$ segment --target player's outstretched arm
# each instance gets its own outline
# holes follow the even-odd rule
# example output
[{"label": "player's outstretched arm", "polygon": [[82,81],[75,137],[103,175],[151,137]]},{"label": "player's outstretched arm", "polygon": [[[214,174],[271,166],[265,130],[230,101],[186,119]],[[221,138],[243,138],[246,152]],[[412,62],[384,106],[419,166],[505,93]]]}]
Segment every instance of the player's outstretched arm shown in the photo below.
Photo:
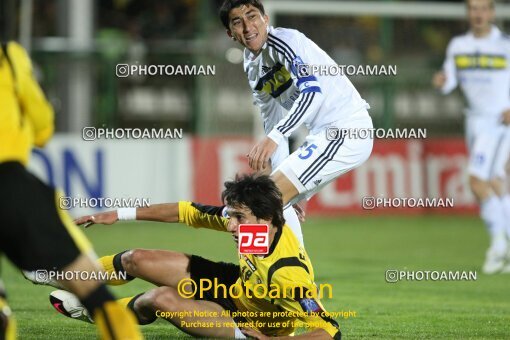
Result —
[{"label": "player's outstretched arm", "polygon": [[[178,203],[167,203],[163,204],[156,204],[149,207],[136,208],[136,220],[163,222],[171,223],[179,221],[179,210]],[[91,215],[84,216],[77,219],[74,222],[79,225],[83,225],[84,227],[88,227],[94,224],[102,224],[109,225],[113,224],[119,220],[118,211],[114,210]]]},{"label": "player's outstretched arm", "polygon": [[[298,338],[319,340],[324,339],[333,339],[325,330],[321,329],[317,329],[297,336],[286,336],[274,338],[271,339],[294,339]],[[270,337],[266,336],[258,331],[250,328],[243,328],[242,331],[245,335],[261,340],[270,339]]]}]

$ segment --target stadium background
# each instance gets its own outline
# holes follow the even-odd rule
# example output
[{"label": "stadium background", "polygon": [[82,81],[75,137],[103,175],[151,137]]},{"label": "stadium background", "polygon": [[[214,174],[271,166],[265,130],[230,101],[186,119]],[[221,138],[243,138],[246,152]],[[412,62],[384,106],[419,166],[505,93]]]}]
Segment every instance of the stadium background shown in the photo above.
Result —
[{"label": "stadium background", "polygon": [[[482,276],[480,268],[488,240],[467,183],[465,150],[463,138],[463,100],[459,92],[443,98],[429,85],[432,74],[440,68],[449,39],[467,29],[463,2],[363,1],[264,1],[274,25],[299,29],[324,49],[341,65],[398,65],[398,76],[359,76],[350,78],[370,106],[376,128],[427,128],[426,140],[376,140],[373,154],[366,164],[324,189],[308,204],[308,220],[303,226],[306,245],[313,260],[318,282],[333,283],[335,298],[324,302],[331,311],[354,310],[359,316],[339,321],[346,337],[503,338],[510,336],[508,313],[508,275]],[[222,181],[248,169],[245,156],[254,141],[253,136],[261,136],[260,120],[242,69],[239,46],[227,38],[216,14],[220,1],[192,0],[122,0],[100,1],[78,0],[5,0],[4,5],[9,8],[7,36],[14,37],[30,50],[37,76],[56,111],[57,133],[46,149],[34,150],[30,169],[46,181],[61,187],[67,197],[149,198],[152,203],[188,199],[217,204]],[[171,249],[199,253],[212,258],[235,261],[235,253],[228,236],[170,226],[147,224],[123,224],[109,228],[97,227],[86,231],[101,255],[135,247]],[[88,338],[94,335],[94,328],[56,316],[47,302],[48,288],[31,286],[7,264],[2,274],[10,294],[10,301],[19,320],[21,338]],[[186,136],[181,140],[111,140],[83,141],[82,129],[89,126],[111,128],[182,128]],[[115,66],[121,64],[216,65],[215,76],[144,76],[116,77]],[[388,270],[478,270],[477,282],[413,282],[385,283],[384,274]],[[365,196],[384,197],[454,198],[454,209],[388,209],[362,210],[361,198]],[[184,335],[174,328],[161,321],[143,330],[150,339]],[[138,282],[115,289],[119,296],[134,294],[151,286]],[[498,25],[504,29],[510,16],[510,6],[500,2],[497,9]],[[73,217],[98,210],[77,208],[70,210]]]}]

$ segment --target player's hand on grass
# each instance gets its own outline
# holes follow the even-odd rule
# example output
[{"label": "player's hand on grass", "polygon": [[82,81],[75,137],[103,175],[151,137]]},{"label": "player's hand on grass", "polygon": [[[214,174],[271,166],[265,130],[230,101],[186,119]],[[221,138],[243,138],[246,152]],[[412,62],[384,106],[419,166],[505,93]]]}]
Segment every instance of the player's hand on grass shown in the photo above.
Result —
[{"label": "player's hand on grass", "polygon": [[504,125],[510,125],[510,109],[505,110],[502,114],[502,121]]},{"label": "player's hand on grass", "polygon": [[249,165],[253,170],[260,171],[265,169],[269,164],[269,160],[271,156],[277,148],[277,144],[273,140],[268,137],[266,137],[254,146],[248,155],[249,161]]},{"label": "player's hand on grass", "polygon": [[442,71],[435,73],[432,79],[432,85],[437,89],[441,89],[444,85],[446,82],[446,78],[447,80],[445,73]]},{"label": "player's hand on grass", "polygon": [[246,327],[241,329],[242,333],[250,337],[261,340],[265,339],[269,339],[270,338],[266,336],[260,332],[250,328]]},{"label": "player's hand on grass", "polygon": [[118,221],[117,211],[113,210],[115,211],[110,211],[96,214],[92,215],[83,216],[74,220],[74,224],[81,225],[86,228],[94,224],[101,224],[110,225]]}]

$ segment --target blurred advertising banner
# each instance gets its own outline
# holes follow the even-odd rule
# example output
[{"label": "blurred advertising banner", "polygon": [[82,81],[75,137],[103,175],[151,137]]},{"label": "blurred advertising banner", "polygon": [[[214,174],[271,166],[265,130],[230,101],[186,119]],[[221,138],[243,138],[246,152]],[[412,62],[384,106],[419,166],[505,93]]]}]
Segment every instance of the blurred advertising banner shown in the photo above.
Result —
[{"label": "blurred advertising banner", "polygon": [[34,149],[29,166],[29,170],[44,181],[58,187],[63,193],[63,208],[70,210],[73,216],[117,208],[119,206],[141,206],[158,203],[175,201],[179,199],[192,199],[191,144],[186,138],[178,140],[117,140],[85,141],[79,136],[68,134],[57,134],[44,149]]},{"label": "blurred advertising banner", "polygon": [[[339,179],[325,187],[307,203],[307,214],[325,214],[354,213],[417,214],[431,212],[448,214],[453,213],[477,212],[476,203],[468,186],[466,149],[462,138],[440,138],[424,140],[376,140],[372,154],[368,161],[361,167],[344,175]],[[194,198],[199,201],[218,203],[223,181],[234,178],[237,173],[249,172],[246,156],[254,145],[250,138],[200,138],[193,140],[194,178]]]}]

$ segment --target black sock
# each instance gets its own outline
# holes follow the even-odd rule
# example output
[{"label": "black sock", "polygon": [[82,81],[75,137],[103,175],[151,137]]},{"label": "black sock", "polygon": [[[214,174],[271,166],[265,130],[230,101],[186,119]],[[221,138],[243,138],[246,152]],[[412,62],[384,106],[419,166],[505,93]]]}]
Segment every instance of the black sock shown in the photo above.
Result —
[{"label": "black sock", "polygon": [[139,325],[146,325],[154,322],[157,318],[157,317],[154,312],[154,314],[152,318],[144,316],[143,315],[143,320],[142,317],[137,312],[134,308],[134,305],[137,299],[143,295],[145,293],[140,293],[131,299],[127,305],[127,308],[131,310],[136,317]]},{"label": "black sock", "polygon": [[97,308],[102,308],[105,303],[109,301],[115,301],[114,297],[108,290],[104,284],[101,285],[87,296],[81,300],[86,309],[91,313],[91,317]]},{"label": "black sock", "polygon": [[130,281],[134,279],[136,277],[130,276],[132,275],[127,274],[122,264],[121,258],[123,254],[129,251],[130,250],[125,250],[127,251],[124,251],[115,255],[112,262],[116,272],[122,272],[126,273],[126,279],[126,280]]}]

